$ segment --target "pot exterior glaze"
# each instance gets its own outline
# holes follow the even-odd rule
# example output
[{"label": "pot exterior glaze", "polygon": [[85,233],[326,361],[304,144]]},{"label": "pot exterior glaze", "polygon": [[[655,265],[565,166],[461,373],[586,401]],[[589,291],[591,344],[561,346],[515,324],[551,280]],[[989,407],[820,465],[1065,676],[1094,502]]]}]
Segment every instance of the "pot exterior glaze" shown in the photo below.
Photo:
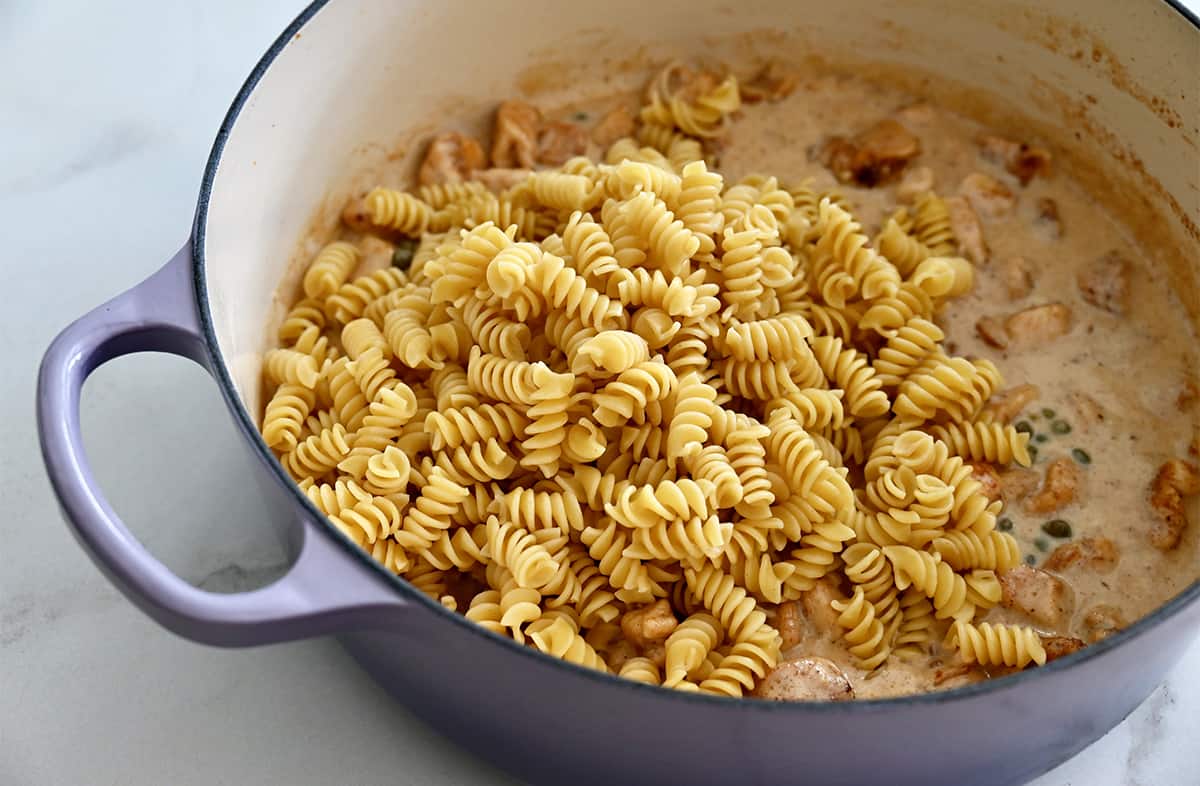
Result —
[{"label": "pot exterior glaze", "polygon": [[[388,691],[449,737],[532,783],[617,783],[1016,784],[1050,769],[1113,728],[1152,691],[1200,629],[1200,582],[1124,632],[1046,667],[940,694],[840,704],[780,704],[688,695],[627,682],[557,661],[477,628],[386,573],[333,529],[290,481],[257,434],[260,359],[281,308],[279,281],[296,281],[296,239],[332,228],[344,196],[387,156],[404,129],[480,117],[517,83],[568,87],[590,69],[578,69],[581,50],[594,62],[642,47],[657,60],[710,48],[696,43],[715,29],[738,40],[729,53],[826,54],[831,61],[869,60],[953,74],[958,83],[1026,108],[1033,121],[1080,132],[1079,143],[1098,163],[1131,162],[1158,188],[1148,196],[1177,246],[1200,260],[1195,224],[1200,166],[1178,166],[1197,157],[1200,131],[1200,22],[1160,0],[1095,6],[1085,1],[958,3],[941,1],[810,3],[751,1],[732,9],[719,2],[610,3],[601,12],[574,4],[519,0],[483,15],[474,6],[379,0],[327,0],[311,5],[279,39],[250,76],[221,128],[206,171],[191,241],[158,274],[67,327],[47,352],[39,377],[38,414],[44,459],[67,520],[84,548],[122,591],[165,627],[200,642],[238,647],[333,633]],[[90,473],[79,436],[78,403],[83,380],[112,357],[139,351],[166,351],[192,358],[213,373],[257,461],[257,482],[275,510],[273,523],[295,560],[287,575],[269,587],[241,595],[214,595],[187,585],[141,547],[108,505]],[[1173,278],[1185,304],[1198,314],[1194,267]],[[453,48],[473,56],[447,58],[445,30],[454,30]]]}]

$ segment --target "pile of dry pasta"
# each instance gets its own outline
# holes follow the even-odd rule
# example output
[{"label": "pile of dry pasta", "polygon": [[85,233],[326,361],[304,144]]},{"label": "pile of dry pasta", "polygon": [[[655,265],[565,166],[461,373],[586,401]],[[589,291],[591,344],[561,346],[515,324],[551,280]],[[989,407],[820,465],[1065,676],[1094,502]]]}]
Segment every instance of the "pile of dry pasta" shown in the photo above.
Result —
[{"label": "pile of dry pasta", "polygon": [[263,436],[310,498],[343,533],[418,589],[488,629],[578,664],[673,688],[736,696],[751,690],[780,658],[780,635],[771,622],[776,604],[799,598],[827,576],[835,577],[845,596],[832,602],[846,645],[861,668],[874,669],[891,656],[920,655],[945,638],[968,660],[1009,667],[1044,661],[1045,653],[1031,629],[974,623],[1002,594],[996,575],[1021,559],[1014,538],[993,528],[1000,503],[988,500],[965,460],[1029,463],[1025,435],[988,419],[983,406],[1001,381],[992,363],[948,356],[933,318],[941,302],[972,288],[973,267],[959,255],[943,202],[933,193],[893,215],[871,240],[838,198],[764,176],[729,184],[706,164],[702,139],[722,129],[738,106],[738,83],[730,77],[703,94],[683,97],[653,86],[637,136],[614,143],[602,163],[579,157],[495,193],[474,181],[420,188],[414,194],[377,187],[364,202],[372,226],[420,240],[409,269],[391,267],[352,279],[361,255],[353,243],[333,242],[314,259],[303,281],[305,297],[292,309],[263,365],[275,390],[264,413]]}]

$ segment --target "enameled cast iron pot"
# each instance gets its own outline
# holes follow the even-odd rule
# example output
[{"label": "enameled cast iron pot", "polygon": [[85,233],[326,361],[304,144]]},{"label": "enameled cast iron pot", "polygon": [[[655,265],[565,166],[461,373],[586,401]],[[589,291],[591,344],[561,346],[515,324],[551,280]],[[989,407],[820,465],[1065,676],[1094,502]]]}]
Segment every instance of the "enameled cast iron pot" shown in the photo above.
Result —
[{"label": "enameled cast iron pot", "polygon": [[[317,0],[280,36],[248,78],[222,125],[206,169],[190,241],[158,273],[69,326],[48,349],[39,379],[38,418],[45,463],[69,525],[95,562],[129,598],[168,629],[199,642],[241,647],[335,633],[382,685],[443,733],[527,780],[542,783],[933,784],[1013,784],[1035,776],[1068,758],[1112,728],[1150,693],[1196,634],[1200,617],[1200,581],[1128,630],[1042,668],[941,694],[841,704],[779,704],[688,695],[626,682],[567,664],[483,631],[389,575],[339,535],[293,485],[258,435],[258,368],[277,289],[305,229],[331,227],[347,172],[363,166],[402,129],[438,127],[450,115],[480,114],[512,90],[523,67],[549,62],[539,73],[584,79],[620,65],[601,56],[638,50],[651,57],[709,52],[713,33],[796,58],[819,50],[835,60],[896,64],[954,78],[960,99],[987,92],[1022,108],[1033,123],[1056,130],[1096,163],[1130,173],[1129,185],[1194,264],[1200,260],[1197,234],[1200,120],[1200,21],[1181,8],[1158,0],[1118,3],[1065,0],[767,2],[613,0],[599,5],[526,0],[494,4],[417,2],[413,0]],[[258,480],[295,562],[276,584],[244,594],[217,595],[195,588],[174,575],[131,536],[96,485],[81,446],[78,404],[84,378],[108,359],[145,350],[189,356],[213,374],[259,466]],[[1171,273],[1194,317],[1197,312],[1193,268]]]}]

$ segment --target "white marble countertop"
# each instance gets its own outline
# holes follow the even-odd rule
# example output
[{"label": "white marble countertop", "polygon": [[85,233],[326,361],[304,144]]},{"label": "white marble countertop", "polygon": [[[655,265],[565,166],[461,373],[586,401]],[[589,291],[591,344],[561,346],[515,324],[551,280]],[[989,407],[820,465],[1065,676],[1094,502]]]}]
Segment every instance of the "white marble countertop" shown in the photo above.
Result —
[{"label": "white marble countertop", "polygon": [[[61,520],[42,470],[32,422],[35,366],[49,341],[67,322],[156,269],[186,239],[204,160],[228,103],[260,53],[301,7],[299,0],[126,1],[119,4],[9,0],[0,4],[0,231],[6,290],[0,321],[14,356],[0,379],[0,509],[5,512],[0,543],[0,783],[7,784],[377,784],[464,784],[505,782],[504,776],[435,735],[384,695],[330,639],[241,651],[203,648],[169,635],[118,595],[75,544]],[[180,359],[142,355],[101,368],[86,387],[83,421],[93,464],[112,501],[147,546],[183,575],[214,590],[259,586],[279,571],[281,553],[260,521],[261,503],[243,481],[246,460],[216,389],[199,369]],[[1169,786],[1200,783],[1194,763],[1200,727],[1200,641],[1168,681],[1122,725],[1079,756],[1036,782],[1040,786]]]}]

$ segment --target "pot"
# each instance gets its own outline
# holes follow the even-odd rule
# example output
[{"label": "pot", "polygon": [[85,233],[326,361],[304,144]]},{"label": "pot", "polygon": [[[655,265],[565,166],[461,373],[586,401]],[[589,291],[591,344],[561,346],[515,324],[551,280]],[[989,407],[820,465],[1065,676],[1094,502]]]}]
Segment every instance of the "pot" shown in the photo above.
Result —
[{"label": "pot", "polygon": [[[1048,0],[793,3],[752,0],[734,8],[715,0],[652,3],[612,0],[600,14],[577,4],[515,0],[481,14],[466,4],[433,4],[404,0],[317,0],[284,31],[250,75],[221,127],[207,164],[190,241],[158,273],[69,326],[50,346],[41,368],[37,403],[42,455],[68,524],[95,562],[132,601],[172,632],[211,645],[243,647],[334,633],[381,684],[438,730],[526,780],[542,783],[772,783],[1011,784],[1031,778],[1062,762],[1116,725],[1154,689],[1200,628],[1200,581],[1125,631],[1044,667],[939,694],[846,703],[775,703],[685,694],[628,682],[559,661],[478,628],[383,570],[330,526],[291,481],[258,435],[260,359],[281,306],[276,291],[299,274],[291,260],[297,237],[329,231],[356,176],[382,163],[400,131],[479,115],[515,85],[567,88],[600,67],[633,80],[621,57],[640,48],[661,60],[670,54],[772,52],[797,59],[855,63],[895,81],[899,74],[933,70],[936,78],[922,89],[986,115],[992,97],[1023,109],[1019,120],[996,108],[990,121],[1071,140],[1078,172],[1123,192],[1124,204],[1148,206],[1145,218],[1130,221],[1200,260],[1196,205],[1198,161],[1200,22],[1180,6],[1155,0],[1125,4]],[[146,350],[190,357],[212,373],[258,465],[258,482],[293,561],[287,574],[267,588],[220,596],[195,588],[172,573],[135,540],[99,490],[83,450],[79,422],[80,387],[94,368],[115,357]],[[1194,316],[1199,312],[1194,268],[1167,261],[1177,289]]]}]

